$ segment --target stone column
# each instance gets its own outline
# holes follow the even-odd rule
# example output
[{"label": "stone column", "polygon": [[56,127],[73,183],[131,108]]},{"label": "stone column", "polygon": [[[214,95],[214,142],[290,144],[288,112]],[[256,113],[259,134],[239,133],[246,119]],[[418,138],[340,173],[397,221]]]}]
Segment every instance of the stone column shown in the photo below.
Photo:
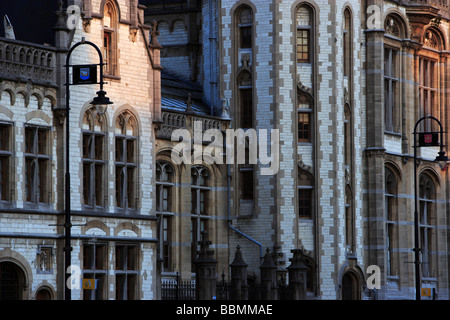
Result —
[{"label": "stone column", "polygon": [[217,261],[213,258],[214,252],[213,250],[209,250],[209,246],[210,246],[212,242],[208,240],[208,233],[206,230],[202,232],[202,238],[199,242],[200,247],[200,251],[198,257],[194,262],[196,271],[196,300],[213,300],[216,295],[216,283],[217,279],[216,274],[216,269]]},{"label": "stone column", "polygon": [[239,244],[236,250],[235,257],[234,261],[230,264],[231,270],[231,280],[230,295],[232,300],[248,300],[247,273],[247,265],[243,259]]},{"label": "stone column", "polygon": [[268,248],[262,264],[260,267],[261,273],[261,300],[277,300],[276,272],[277,268],[273,261],[272,256]]},{"label": "stone column", "polygon": [[291,265],[287,267],[289,275],[289,289],[292,300],[305,300],[306,298],[307,269],[308,269],[304,263],[301,258],[301,249],[294,249],[290,251],[293,253],[293,257],[290,259]]},{"label": "stone column", "polygon": [[[382,15],[375,14],[375,20],[370,20],[371,16],[367,17],[371,24],[368,23],[365,33],[367,46],[366,47],[366,126],[366,133],[367,139],[365,153],[366,159],[365,168],[366,192],[365,199],[367,210],[364,210],[366,224],[363,229],[367,230],[365,236],[365,245],[368,249],[364,256],[366,265],[378,265],[382,270],[386,270],[385,247],[385,204],[384,187],[385,158],[384,135],[385,122],[384,101],[384,33],[383,24],[381,20]],[[379,0],[371,0],[366,3],[368,7],[376,8],[376,13],[383,12],[383,1]],[[382,277],[382,287],[386,282],[386,278]]]}]

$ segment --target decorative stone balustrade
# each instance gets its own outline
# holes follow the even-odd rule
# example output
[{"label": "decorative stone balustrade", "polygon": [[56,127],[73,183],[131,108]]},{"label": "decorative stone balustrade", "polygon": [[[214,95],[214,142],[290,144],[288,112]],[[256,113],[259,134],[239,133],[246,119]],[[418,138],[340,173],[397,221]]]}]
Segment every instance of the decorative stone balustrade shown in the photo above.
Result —
[{"label": "decorative stone balustrade", "polygon": [[55,48],[37,45],[30,45],[20,41],[3,38],[0,38],[0,78],[9,80],[25,82],[31,81],[33,83],[48,86],[56,86],[55,60],[56,60]]}]

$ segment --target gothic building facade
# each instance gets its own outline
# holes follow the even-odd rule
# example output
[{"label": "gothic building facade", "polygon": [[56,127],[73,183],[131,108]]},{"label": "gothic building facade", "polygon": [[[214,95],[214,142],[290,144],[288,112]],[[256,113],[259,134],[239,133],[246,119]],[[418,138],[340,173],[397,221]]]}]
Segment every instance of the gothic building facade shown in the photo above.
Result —
[{"label": "gothic building facade", "polygon": [[[229,194],[223,210],[227,210],[227,239],[217,241],[228,249],[228,264],[232,261],[235,249],[238,245],[248,266],[248,286],[257,288],[261,275],[261,265],[267,248],[277,267],[278,284],[285,282],[293,249],[301,249],[301,258],[307,267],[307,298],[312,299],[413,299],[415,295],[415,261],[420,264],[420,288],[427,288],[431,294],[422,299],[447,299],[449,294],[448,251],[448,174],[435,160],[440,147],[417,148],[417,167],[414,166],[414,127],[422,117],[434,117],[446,128],[448,124],[447,105],[448,5],[445,1],[242,1],[146,1],[146,18],[158,21],[161,39],[166,39],[162,53],[165,70],[199,85],[203,100],[210,106],[228,106],[231,128],[279,130],[279,171],[272,175],[262,174],[263,165],[259,163],[234,164],[229,166]],[[438,123],[428,118],[417,125],[419,132],[439,131]],[[378,269],[379,281],[375,287],[366,280]],[[210,91],[218,98],[218,102],[205,98]],[[414,195],[417,194],[417,220],[414,214]],[[449,137],[444,132],[441,143],[445,146]],[[418,245],[414,231],[418,221]],[[417,261],[414,249],[421,251]],[[207,61],[217,61],[213,68]]]},{"label": "gothic building facade", "polygon": [[[89,0],[52,3],[47,9],[25,0],[22,5],[1,5],[5,36],[0,39],[0,299],[63,299],[64,291],[65,126],[70,125],[70,157],[72,221],[72,261],[84,278],[96,279],[96,290],[73,288],[72,299],[161,299],[161,283],[175,279],[195,282],[195,265],[202,231],[208,232],[218,277],[231,281],[230,265],[238,246],[245,264],[249,298],[257,298],[261,287],[262,265],[271,258],[277,275],[270,287],[282,287],[289,279],[288,268],[295,255],[306,266],[305,299],[415,299],[417,264],[420,288],[428,289],[422,299],[449,299],[449,209],[448,168],[439,166],[436,158],[448,143],[448,92],[449,3],[439,0],[368,0],[364,1],[294,0],[269,1],[251,0],[227,1]],[[97,44],[105,59],[105,90],[112,103],[103,115],[89,104],[98,89],[96,85],[70,86],[69,107],[65,102],[65,58],[69,48],[83,40]],[[245,134],[278,131],[269,142],[257,140],[241,146],[246,152],[245,163],[227,162],[226,147],[211,161],[204,156],[211,140],[206,131],[219,133],[225,146],[227,129],[240,130]],[[81,44],[73,53],[70,64],[98,63],[96,52]],[[253,149],[276,153],[276,171],[268,174],[261,155],[253,162],[248,155]],[[426,147],[418,147],[414,132],[439,132],[438,120],[445,131],[436,137],[443,149],[433,144],[434,134],[419,136]],[[191,162],[176,162],[173,152],[192,155]],[[34,19],[20,14],[26,4]],[[70,107],[71,122],[65,122],[65,108]]]},{"label": "gothic building facade", "polygon": [[[0,268],[0,299],[65,299],[65,272],[70,272],[71,299],[155,299],[156,234],[156,219],[152,210],[154,202],[154,126],[160,119],[160,81],[159,46],[154,43],[150,34],[151,28],[143,23],[143,8],[135,1],[87,0],[64,3],[57,1],[36,4],[32,1],[1,3],[2,20],[5,14],[9,22],[5,26],[5,37],[0,39],[1,82],[0,87],[0,112],[2,136]],[[101,52],[106,65],[97,67],[98,81],[101,81],[99,68],[104,68],[104,89],[112,102],[103,113],[90,104],[99,89],[98,84],[74,85],[69,77],[69,91],[66,90],[66,58],[70,48],[78,45],[71,53],[69,65],[100,64],[100,59],[95,49],[88,42],[93,43]],[[71,271],[66,270],[64,240],[66,230],[65,209],[66,170],[70,173],[71,233]],[[65,141],[69,141],[69,167],[65,166]],[[93,281],[86,287],[79,279],[95,279],[95,291]],[[70,109],[70,122],[66,121],[66,108]],[[75,74],[74,67],[68,67],[70,74]],[[69,125],[69,138],[64,134]],[[70,97],[66,106],[66,94]]]},{"label": "gothic building facade", "polygon": [[[444,128],[448,125],[447,105],[448,67],[448,3],[439,1],[221,1],[219,17],[220,87],[219,95],[230,102],[233,127],[278,129],[280,133],[279,172],[273,176],[261,175],[261,166],[253,165],[250,172],[234,165],[231,218],[234,226],[252,240],[246,242],[237,232],[229,231],[229,248],[240,245],[251,275],[258,279],[262,247],[272,250],[282,280],[293,249],[302,248],[304,262],[308,267],[307,289],[309,298],[336,299],[414,299],[415,286],[414,187],[417,185],[420,262],[420,288],[430,288],[436,298],[447,299],[449,294],[448,270],[448,174],[435,162],[440,147],[418,148],[417,184],[414,180],[414,138],[412,134],[416,123],[422,116],[432,116],[440,120]],[[418,127],[421,132],[439,131],[439,126],[428,118]],[[366,282],[374,267],[380,270],[380,282],[376,288]],[[447,145],[448,136],[444,133],[442,144]]]}]

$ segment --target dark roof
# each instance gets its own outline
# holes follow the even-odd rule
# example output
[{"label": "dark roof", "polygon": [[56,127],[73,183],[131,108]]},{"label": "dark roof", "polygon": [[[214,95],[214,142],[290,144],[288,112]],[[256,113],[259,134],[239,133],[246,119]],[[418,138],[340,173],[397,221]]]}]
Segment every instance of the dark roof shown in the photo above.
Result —
[{"label": "dark roof", "polygon": [[162,108],[166,110],[179,111],[186,111],[187,107],[186,101],[187,101],[190,94],[192,103],[191,108],[193,112],[199,115],[211,115],[210,106],[206,105],[202,102],[202,88],[190,81],[171,74],[167,70],[163,70],[161,74],[161,82]]},{"label": "dark roof", "polygon": [[58,6],[58,0],[10,0],[6,1],[2,0],[0,6],[0,37],[4,37],[4,16],[7,15],[13,27],[16,40],[24,41],[39,44],[47,44],[54,45],[55,41],[55,35],[53,29],[56,23],[56,13]]}]

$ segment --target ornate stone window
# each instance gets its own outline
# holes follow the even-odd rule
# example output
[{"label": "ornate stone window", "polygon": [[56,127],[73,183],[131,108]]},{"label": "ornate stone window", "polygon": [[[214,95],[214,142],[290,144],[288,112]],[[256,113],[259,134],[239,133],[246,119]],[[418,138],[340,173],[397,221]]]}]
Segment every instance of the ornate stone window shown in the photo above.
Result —
[{"label": "ornate stone window", "polygon": [[314,210],[314,179],[312,175],[308,172],[299,168],[298,177],[298,213],[299,217],[304,218],[312,218]]},{"label": "ornate stone window", "polygon": [[308,143],[312,142],[312,130],[313,108],[312,99],[310,95],[299,91],[297,95],[298,103],[297,109],[298,115],[298,127],[297,125],[298,133],[298,142],[304,142]]},{"label": "ornate stone window", "polygon": [[400,132],[400,103],[399,99],[400,95],[400,75],[399,77],[400,67],[399,51],[394,48],[385,46],[384,67],[385,98],[385,130],[389,132]]},{"label": "ornate stone window", "polygon": [[36,259],[36,263],[35,263],[38,273],[52,273],[53,271],[53,248],[50,246],[38,246]]},{"label": "ornate stone window", "polygon": [[238,11],[238,18],[239,40],[239,48],[252,48],[252,32],[253,14],[251,9],[247,6],[242,6]]},{"label": "ornate stone window", "polygon": [[137,146],[137,134],[138,136],[137,123],[135,117],[130,112],[126,111],[120,114],[116,119],[115,134],[115,170],[116,206],[120,208],[137,208],[138,199],[137,194],[137,161],[138,157]]},{"label": "ornate stone window", "polygon": [[252,77],[250,71],[244,70],[239,73],[238,80],[239,107],[240,113],[239,115],[240,119],[240,128],[253,128],[253,96]]},{"label": "ornate stone window", "polygon": [[31,125],[25,127],[25,201],[33,203],[48,203],[48,194],[49,190],[48,175],[50,158],[49,153],[49,130],[50,129]]},{"label": "ornate stone window", "polygon": [[88,289],[83,289],[83,300],[100,300],[106,298],[107,282],[107,273],[109,268],[108,263],[107,245],[103,243],[84,243],[82,248],[83,260],[83,264],[82,269],[83,279],[92,279],[96,282],[95,286],[96,290]]},{"label": "ornate stone window", "polygon": [[174,186],[174,169],[172,165],[165,161],[157,161],[156,166],[156,213],[159,218],[159,246],[160,256],[162,260],[164,270],[168,271],[170,268],[170,262],[171,248],[170,244],[171,240],[171,230],[173,213],[172,212],[172,198]]},{"label": "ornate stone window", "polygon": [[115,248],[115,272],[116,282],[115,286],[116,292],[116,300],[136,300],[138,296],[138,276],[139,272],[138,261],[138,246],[132,244],[128,245],[122,244],[117,244]]},{"label": "ornate stone window", "polygon": [[0,200],[5,201],[11,200],[11,174],[12,154],[11,143],[12,125],[8,123],[0,123]]},{"label": "ornate stone window", "polygon": [[210,219],[208,212],[208,204],[210,189],[208,182],[210,179],[210,174],[208,170],[201,166],[194,166],[191,170],[191,263],[196,259],[197,251],[199,250],[198,243],[201,239],[201,233],[207,229],[208,220]]},{"label": "ornate stone window", "polygon": [[344,76],[350,76],[352,63],[352,38],[353,40],[352,31],[352,19],[351,14],[349,9],[345,9],[344,14],[344,23],[343,40],[344,72]]},{"label": "ornate stone window", "polygon": [[107,1],[104,7],[103,28],[103,57],[105,65],[104,69],[105,75],[118,75],[117,50],[118,16],[118,10],[113,1]]},{"label": "ornate stone window", "polygon": [[386,228],[386,236],[387,258],[387,275],[394,276],[398,275],[399,268],[395,254],[396,246],[397,248],[396,233],[397,209],[398,209],[397,198],[397,180],[395,175],[389,168],[385,168],[385,206]]},{"label": "ornate stone window", "polygon": [[435,277],[435,256],[433,252],[437,246],[435,245],[436,231],[435,218],[436,212],[435,196],[436,192],[434,183],[428,174],[421,174],[419,180],[419,218],[420,240],[422,275],[424,277]]},{"label": "ornate stone window", "polygon": [[311,63],[312,52],[312,48],[313,18],[312,9],[306,5],[302,5],[298,7],[296,14],[297,31],[296,34],[296,45],[297,63]]},{"label": "ornate stone window", "polygon": [[105,143],[106,139],[104,131],[104,125],[105,121],[104,116],[98,115],[94,107],[86,111],[83,119],[82,130],[82,154],[83,176],[83,204],[92,207],[104,207],[106,203],[105,172],[105,166],[106,162],[105,158]]}]

